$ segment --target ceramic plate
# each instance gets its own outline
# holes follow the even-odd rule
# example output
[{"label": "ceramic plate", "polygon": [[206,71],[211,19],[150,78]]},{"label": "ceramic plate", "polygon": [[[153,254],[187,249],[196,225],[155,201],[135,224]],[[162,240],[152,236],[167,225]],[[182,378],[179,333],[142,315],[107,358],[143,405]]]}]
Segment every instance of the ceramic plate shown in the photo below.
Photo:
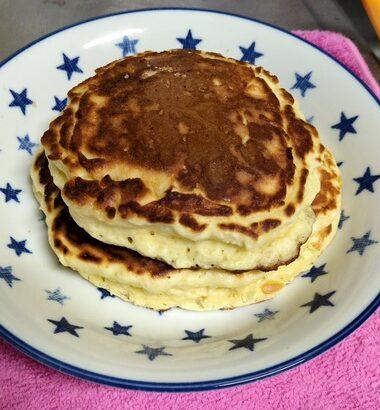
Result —
[{"label": "ceramic plate", "polygon": [[[314,46],[278,28],[242,17],[208,11],[176,9],[159,9],[124,13],[97,18],[55,32],[29,45],[2,63],[0,70],[0,116],[1,120],[0,153],[1,172],[0,177],[0,332],[4,338],[37,360],[67,373],[109,385],[148,390],[171,391],[191,391],[218,388],[260,379],[288,369],[317,355],[341,340],[362,323],[379,305],[380,267],[380,219],[377,214],[380,197],[379,129],[380,119],[378,100],[353,74]],[[318,128],[323,139],[335,154],[343,176],[343,208],[337,236],[312,269],[302,275],[272,300],[236,310],[198,313],[174,309],[161,313],[131,305],[88,283],[74,272],[59,265],[48,245],[45,225],[32,194],[29,168],[43,132],[64,107],[68,90],[94,73],[94,69],[120,57],[145,50],[162,50],[182,47],[211,51],[266,67],[280,78],[280,82],[298,98],[306,117]]]}]

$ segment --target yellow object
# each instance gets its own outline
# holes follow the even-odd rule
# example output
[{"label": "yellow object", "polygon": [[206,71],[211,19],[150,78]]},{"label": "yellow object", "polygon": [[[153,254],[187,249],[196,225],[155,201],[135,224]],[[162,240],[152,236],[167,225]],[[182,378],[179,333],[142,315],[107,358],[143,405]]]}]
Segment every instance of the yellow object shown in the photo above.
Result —
[{"label": "yellow object", "polygon": [[362,0],[362,3],[374,28],[376,32],[379,39],[380,39],[380,0]]}]

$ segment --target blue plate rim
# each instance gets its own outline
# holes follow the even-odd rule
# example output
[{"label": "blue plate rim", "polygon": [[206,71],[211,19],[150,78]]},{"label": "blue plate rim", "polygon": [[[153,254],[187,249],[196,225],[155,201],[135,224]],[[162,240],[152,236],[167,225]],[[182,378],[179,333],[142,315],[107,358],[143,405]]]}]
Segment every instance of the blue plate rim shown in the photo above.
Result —
[{"label": "blue plate rim", "polygon": [[[309,350],[291,359],[268,368],[258,371],[228,378],[198,382],[178,383],[168,383],[148,382],[112,377],[89,371],[63,362],[38,350],[22,340],[0,325],[0,335],[13,346],[32,358],[61,372],[87,380],[115,387],[126,388],[137,390],[163,392],[189,392],[202,391],[225,388],[260,380],[281,373],[316,357],[340,342],[368,319],[376,310],[380,304],[380,292],[369,305],[352,321],[337,333],[323,342]],[[18,50],[0,62],[0,68],[27,49],[51,36],[68,29],[101,19],[119,15],[155,11],[183,11],[212,13],[225,15],[250,21],[272,28],[307,44],[320,52],[340,66],[362,85],[379,106],[380,100],[375,94],[358,76],[332,56],[317,46],[275,25],[241,15],[217,10],[197,8],[173,7],[157,7],[123,11],[94,17],[60,28],[36,39]]]}]

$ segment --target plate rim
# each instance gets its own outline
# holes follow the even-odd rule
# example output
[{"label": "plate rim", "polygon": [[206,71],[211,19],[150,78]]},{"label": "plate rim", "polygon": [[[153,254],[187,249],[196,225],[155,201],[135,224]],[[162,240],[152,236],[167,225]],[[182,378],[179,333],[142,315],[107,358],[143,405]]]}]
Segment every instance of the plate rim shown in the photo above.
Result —
[{"label": "plate rim", "polygon": [[143,391],[172,393],[191,392],[214,390],[241,385],[270,377],[291,369],[316,357],[328,350],[342,341],[369,318],[377,309],[380,303],[380,292],[363,312],[345,327],[328,339],[309,350],[291,359],[271,367],[254,372],[227,378],[198,382],[167,383],[159,382],[149,382],[113,377],[89,371],[66,363],[44,353],[28,344],[16,336],[0,325],[0,335],[8,342],[26,355],[39,362],[62,373],[82,379],[109,386]]},{"label": "plate rim", "polygon": [[[69,375],[110,386],[137,390],[163,392],[187,392],[204,391],[225,388],[260,380],[283,372],[308,361],[323,353],[340,342],[366,321],[377,309],[380,305],[380,291],[366,308],[354,319],[342,329],[328,339],[295,357],[283,362],[262,370],[228,378],[195,382],[169,383],[139,381],[109,376],[83,369],[61,361],[35,348],[16,336],[0,324],[0,336],[16,348],[35,360],[54,369]],[[278,26],[253,18],[238,14],[204,8],[176,7],[155,7],[121,11],[97,16],[64,26],[36,39],[22,47],[0,62],[0,69],[15,57],[36,44],[56,34],[77,26],[83,25],[98,20],[120,15],[153,11],[181,11],[200,12],[224,15],[257,23],[281,32],[309,45],[340,66],[359,82],[375,101],[380,106],[380,100],[367,84],[348,68],[335,58],[316,45]]]}]

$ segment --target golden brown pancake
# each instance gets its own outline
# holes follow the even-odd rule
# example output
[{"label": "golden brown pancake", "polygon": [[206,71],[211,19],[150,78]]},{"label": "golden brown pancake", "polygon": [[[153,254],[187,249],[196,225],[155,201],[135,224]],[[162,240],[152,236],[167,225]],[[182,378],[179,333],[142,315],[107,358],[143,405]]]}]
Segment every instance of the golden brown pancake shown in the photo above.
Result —
[{"label": "golden brown pancake", "polygon": [[124,300],[155,309],[166,309],[177,306],[193,310],[209,310],[235,307],[257,302],[273,297],[300,273],[310,268],[322,251],[328,244],[335,234],[340,214],[341,184],[339,173],[332,155],[321,146],[323,163],[319,171],[319,175],[323,189],[318,195],[313,203],[313,209],[317,217],[312,234],[306,243],[301,246],[300,255],[294,261],[275,270],[267,272],[257,270],[244,272],[233,272],[217,269],[175,269],[166,263],[148,258],[124,247],[105,244],[93,238],[75,223],[61,198],[60,191],[55,185],[48,167],[48,162],[42,150],[37,155],[32,169],[33,189],[46,217],[50,245],[62,264],[70,267],[77,271],[85,278],[96,285],[107,289]]},{"label": "golden brown pancake", "polygon": [[278,85],[278,79],[260,67],[254,67],[216,54],[184,50],[175,50],[159,53],[149,52],[119,60],[97,70],[96,75],[69,91],[70,102],[60,117],[53,121],[41,140],[48,156],[50,169],[74,220],[95,238],[108,243],[128,247],[148,256],[163,260],[175,267],[219,267],[232,270],[257,268],[270,270],[297,257],[301,246],[310,236],[315,217],[310,206],[320,188],[317,172],[319,139],[316,129],[305,122],[292,96]]}]

